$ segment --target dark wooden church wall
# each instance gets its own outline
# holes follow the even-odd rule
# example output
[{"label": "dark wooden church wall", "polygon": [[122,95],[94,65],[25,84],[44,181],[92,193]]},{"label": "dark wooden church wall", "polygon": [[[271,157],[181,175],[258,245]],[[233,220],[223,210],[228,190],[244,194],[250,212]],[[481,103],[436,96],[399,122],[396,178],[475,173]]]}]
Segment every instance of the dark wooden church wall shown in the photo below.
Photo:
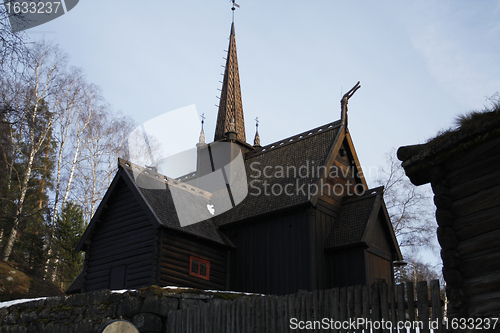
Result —
[{"label": "dark wooden church wall", "polygon": [[388,236],[388,231],[381,212],[376,220],[375,224],[372,231],[365,257],[367,276],[367,284],[375,283],[375,279],[383,279],[388,283],[394,283],[392,261],[396,258],[392,258],[391,248],[389,245],[391,241]]},{"label": "dark wooden church wall", "polygon": [[[227,250],[220,245],[210,243],[202,239],[194,240],[192,236],[190,237],[174,231],[165,229],[161,231],[161,240],[160,278],[158,283],[162,286],[167,286],[171,285],[178,286],[188,286],[192,288],[226,290],[227,262]],[[209,281],[193,276],[189,276],[189,264],[191,255],[210,261]]]},{"label": "dark wooden church wall", "polygon": [[389,284],[394,282],[392,261],[389,260],[371,252],[369,250],[365,250],[366,274],[366,284],[374,283],[376,279],[383,279]]},{"label": "dark wooden church wall", "polygon": [[[282,295],[296,292],[300,289],[310,289],[310,248],[307,248],[309,230],[307,223],[307,217],[305,209],[291,211],[281,215],[275,215],[258,220],[240,224],[223,231],[231,240],[235,244],[236,248],[232,255],[230,289],[240,291],[266,293]],[[304,244],[302,247],[297,244]]]},{"label": "dark wooden church wall", "polygon": [[[373,228],[371,236],[369,240],[369,251],[373,252],[381,257],[391,261],[393,260],[391,252],[391,248],[389,245],[391,241],[388,236],[389,231],[386,226],[381,216],[378,216],[375,224]],[[386,282],[390,283],[389,281]]]},{"label": "dark wooden church wall", "polygon": [[[439,225],[438,236],[442,249],[442,255],[444,266],[444,276],[451,288],[461,288],[467,297],[467,311],[469,315],[492,312],[498,313],[500,298],[499,288],[500,270],[500,218],[500,137],[476,147],[458,158],[448,161],[443,167],[443,180],[439,183],[434,183],[435,201],[438,210],[437,219]],[[452,219],[446,217],[451,215]]]},{"label": "dark wooden church wall", "polygon": [[[155,229],[132,193],[122,179],[115,188],[113,197],[108,201],[106,210],[101,217],[101,221],[97,225],[87,251],[85,290],[89,291],[107,288],[119,289],[128,288],[137,288],[149,284],[153,273],[154,259]],[[111,281],[110,277],[119,278]]]},{"label": "dark wooden church wall", "polygon": [[320,198],[315,208],[311,208],[311,234],[314,237],[311,237],[314,265],[315,276],[315,280],[313,283],[313,289],[323,290],[324,289],[332,288],[332,273],[328,266],[330,258],[325,251],[326,240],[330,234],[333,223],[338,217],[340,207],[337,207],[327,204]]},{"label": "dark wooden church wall", "polygon": [[365,257],[365,250],[362,248],[353,248],[351,249],[341,250],[330,253],[327,255],[328,265],[331,276],[331,285],[327,288],[341,287],[366,284]]}]

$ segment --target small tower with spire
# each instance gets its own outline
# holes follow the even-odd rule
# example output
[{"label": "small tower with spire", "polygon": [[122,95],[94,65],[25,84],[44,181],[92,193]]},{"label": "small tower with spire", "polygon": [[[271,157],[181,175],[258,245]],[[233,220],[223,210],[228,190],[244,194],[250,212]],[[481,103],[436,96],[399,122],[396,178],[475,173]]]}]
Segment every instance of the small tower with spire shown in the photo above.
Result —
[{"label": "small tower with spire", "polygon": [[259,124],[258,117],[255,119],[256,123],[256,133],[254,139],[254,144],[253,146],[257,148],[257,147],[261,147],[260,140],[259,131],[258,133],[258,128]]},{"label": "small tower with spire", "polygon": [[203,113],[201,116],[202,120],[201,121],[201,130],[199,138],[199,142],[195,145],[199,148],[202,147],[206,145],[205,139],[204,128],[204,121],[205,117]]}]

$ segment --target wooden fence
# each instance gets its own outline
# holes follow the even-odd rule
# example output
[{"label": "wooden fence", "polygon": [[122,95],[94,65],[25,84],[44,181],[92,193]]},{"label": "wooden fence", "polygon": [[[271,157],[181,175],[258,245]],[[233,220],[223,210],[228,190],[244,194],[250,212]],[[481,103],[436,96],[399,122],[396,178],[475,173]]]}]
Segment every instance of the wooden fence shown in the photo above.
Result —
[{"label": "wooden fence", "polygon": [[284,296],[243,296],[231,301],[213,299],[209,304],[194,308],[171,311],[168,316],[166,333],[178,333],[263,332],[375,332],[393,332],[430,332],[443,333],[442,324],[444,302],[440,298],[439,280],[432,280],[428,289],[427,281],[417,282],[415,290],[412,282],[395,286],[380,281],[368,286],[358,286],[308,292],[304,291]]}]

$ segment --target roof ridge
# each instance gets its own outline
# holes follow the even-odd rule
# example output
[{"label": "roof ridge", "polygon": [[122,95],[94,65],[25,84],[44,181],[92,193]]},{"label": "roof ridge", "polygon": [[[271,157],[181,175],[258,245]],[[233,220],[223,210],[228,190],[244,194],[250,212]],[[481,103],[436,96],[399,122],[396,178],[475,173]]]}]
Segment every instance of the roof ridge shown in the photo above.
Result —
[{"label": "roof ridge", "polygon": [[245,159],[259,155],[265,153],[269,151],[278,149],[306,139],[335,129],[341,126],[341,120],[337,120],[326,124],[298,134],[292,136],[261,147],[249,152],[245,154]]},{"label": "roof ridge", "polygon": [[383,195],[383,192],[384,186],[380,186],[375,188],[369,189],[364,192],[364,194],[360,195],[344,196],[343,199],[342,205],[345,204],[352,203],[363,200],[375,197],[381,195]]},{"label": "roof ridge", "polygon": [[[143,176],[161,183],[167,186],[174,187],[185,191],[194,195],[201,196],[206,196],[210,197],[212,193],[181,181],[183,177],[187,179],[188,178],[185,174],[179,178],[173,178],[169,177],[147,167],[142,167],[129,161],[119,158],[119,166],[124,169],[133,172],[137,172]],[[196,174],[195,172],[191,172],[192,176]],[[135,178],[131,179],[135,182]]]}]

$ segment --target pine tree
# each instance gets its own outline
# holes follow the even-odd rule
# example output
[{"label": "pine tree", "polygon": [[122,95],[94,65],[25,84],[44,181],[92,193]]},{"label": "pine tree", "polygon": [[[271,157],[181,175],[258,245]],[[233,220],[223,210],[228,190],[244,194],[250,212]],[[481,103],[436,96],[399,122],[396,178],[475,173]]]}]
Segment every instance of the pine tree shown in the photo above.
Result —
[{"label": "pine tree", "polygon": [[57,279],[65,290],[81,271],[83,263],[83,252],[76,252],[75,249],[79,241],[85,230],[85,226],[82,207],[69,202],[63,208],[57,220],[54,235],[54,254],[58,262],[57,267]]}]

